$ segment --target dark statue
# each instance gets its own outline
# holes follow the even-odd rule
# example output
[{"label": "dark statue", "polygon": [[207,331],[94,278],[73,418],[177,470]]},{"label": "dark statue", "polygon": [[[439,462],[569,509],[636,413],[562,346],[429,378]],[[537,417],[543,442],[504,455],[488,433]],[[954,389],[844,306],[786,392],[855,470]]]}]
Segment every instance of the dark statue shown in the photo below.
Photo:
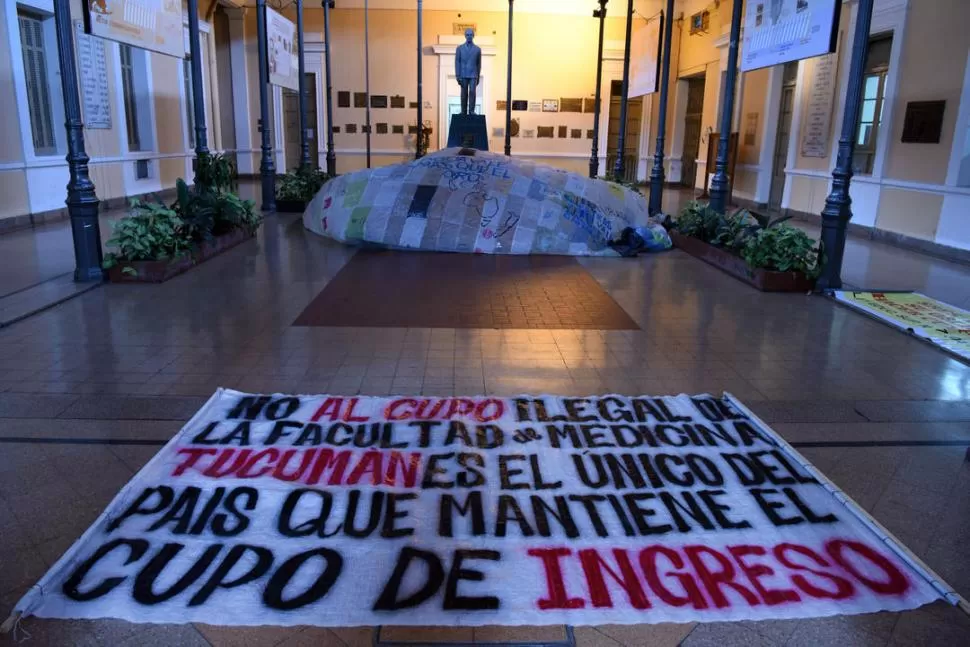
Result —
[{"label": "dark statue", "polygon": [[481,71],[481,59],[482,55],[481,48],[473,43],[474,33],[473,29],[467,29],[465,33],[466,42],[457,48],[455,58],[456,77],[461,89],[461,115],[475,114],[476,98],[476,93]]}]

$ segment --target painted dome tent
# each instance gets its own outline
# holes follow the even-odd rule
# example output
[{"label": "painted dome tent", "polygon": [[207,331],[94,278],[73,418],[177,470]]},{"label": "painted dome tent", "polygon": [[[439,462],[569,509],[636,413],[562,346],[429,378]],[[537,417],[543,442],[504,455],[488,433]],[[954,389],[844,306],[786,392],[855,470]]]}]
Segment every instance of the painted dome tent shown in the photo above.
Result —
[{"label": "painted dome tent", "polygon": [[304,212],[304,224],[310,231],[345,243],[395,249],[496,254],[541,254],[586,256],[629,256],[645,250],[670,249],[670,240],[662,226],[649,218],[645,197],[617,184],[588,178],[553,167],[476,150],[451,148],[406,163],[349,173],[326,183]]}]

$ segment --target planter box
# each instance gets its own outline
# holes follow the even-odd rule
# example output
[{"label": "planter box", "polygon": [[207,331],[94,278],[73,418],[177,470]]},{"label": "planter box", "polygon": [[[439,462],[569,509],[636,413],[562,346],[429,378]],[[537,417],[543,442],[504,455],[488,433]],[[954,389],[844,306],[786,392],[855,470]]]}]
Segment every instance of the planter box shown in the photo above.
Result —
[{"label": "planter box", "polygon": [[[216,237],[209,241],[204,241],[198,246],[186,254],[176,259],[155,261],[136,261],[128,263],[120,263],[109,269],[107,273],[108,281],[116,283],[136,282],[141,283],[160,283],[183,273],[195,266],[223,252],[254,237],[240,229],[227,234]],[[127,274],[122,270],[126,267],[133,267],[138,275]]]},{"label": "planter box", "polygon": [[814,289],[815,280],[800,272],[784,272],[750,268],[742,258],[729,251],[709,244],[695,238],[682,235],[675,231],[670,231],[669,235],[676,246],[692,256],[712,265],[762,291],[777,292],[807,292]]},{"label": "planter box", "polygon": [[304,213],[308,203],[303,201],[291,200],[276,200],[276,211],[279,213]]}]

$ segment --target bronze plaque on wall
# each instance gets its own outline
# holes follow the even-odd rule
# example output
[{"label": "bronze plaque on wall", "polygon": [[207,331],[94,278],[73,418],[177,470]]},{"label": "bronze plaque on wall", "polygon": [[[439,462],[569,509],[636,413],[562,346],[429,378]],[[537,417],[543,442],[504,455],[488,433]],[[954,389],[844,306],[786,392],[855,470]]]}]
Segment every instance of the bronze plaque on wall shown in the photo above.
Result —
[{"label": "bronze plaque on wall", "polygon": [[361,132],[365,134],[367,134],[371,133],[371,126],[367,125],[362,125],[361,128]]},{"label": "bronze plaque on wall", "polygon": [[572,139],[581,139],[582,137],[582,129],[572,129],[570,134]]},{"label": "bronze plaque on wall", "polygon": [[388,123],[376,123],[376,134],[388,134]]},{"label": "bronze plaque on wall", "polygon": [[417,125],[409,125],[408,128],[408,134],[417,134]]},{"label": "bronze plaque on wall", "polygon": [[504,111],[503,112],[507,110],[507,105],[508,105],[506,100],[497,100],[496,103],[496,110],[500,111]]},{"label": "bronze plaque on wall", "polygon": [[371,108],[388,108],[388,97],[385,95],[372,95],[370,98]]},{"label": "bronze plaque on wall", "polygon": [[395,134],[402,134],[404,133],[404,129],[403,125],[393,125],[392,128],[392,133]]},{"label": "bronze plaque on wall", "polygon": [[542,126],[538,126],[537,129],[538,132],[537,137],[540,138],[553,138],[554,136],[555,128],[551,126],[546,127]]},{"label": "bronze plaque on wall", "polygon": [[595,98],[585,98],[583,101],[583,113],[595,113]]},{"label": "bronze plaque on wall", "polygon": [[341,127],[339,126],[333,126],[333,130],[334,134],[339,134],[341,131]]},{"label": "bronze plaque on wall", "polygon": [[367,94],[364,92],[354,92],[354,108],[367,108]]},{"label": "bronze plaque on wall", "polygon": [[594,131],[593,129],[589,129],[586,131],[587,135],[587,139],[593,140],[594,136]]},{"label": "bronze plaque on wall", "polygon": [[338,91],[338,107],[343,108],[349,108],[351,105],[351,93],[348,91]]},{"label": "bronze plaque on wall", "polygon": [[512,137],[519,137],[520,125],[519,119],[511,119],[510,126],[510,130],[509,135]]},{"label": "bronze plaque on wall", "polygon": [[512,100],[512,111],[528,111],[528,100]]},{"label": "bronze plaque on wall", "polygon": [[560,98],[559,111],[562,112],[566,112],[579,113],[583,112],[583,99],[579,98]]},{"label": "bronze plaque on wall", "polygon": [[357,125],[355,124],[346,124],[345,128],[345,132],[348,134],[356,134],[357,132]]},{"label": "bronze plaque on wall", "polygon": [[561,138],[566,138],[567,136],[568,130],[567,126],[561,124],[558,128],[558,137]]},{"label": "bronze plaque on wall", "polygon": [[390,104],[391,108],[398,109],[404,109],[406,105],[405,97],[400,95],[395,95],[390,97]]},{"label": "bronze plaque on wall", "polygon": [[413,101],[409,102],[409,107],[412,109],[417,109],[419,105],[420,104],[416,101]]}]

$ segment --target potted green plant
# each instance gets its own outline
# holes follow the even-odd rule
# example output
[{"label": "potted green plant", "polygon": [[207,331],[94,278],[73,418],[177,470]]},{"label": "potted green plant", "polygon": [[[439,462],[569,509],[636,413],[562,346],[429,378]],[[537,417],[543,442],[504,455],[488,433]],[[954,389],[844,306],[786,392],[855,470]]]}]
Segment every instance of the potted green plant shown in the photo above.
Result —
[{"label": "potted green plant", "polygon": [[108,279],[114,282],[161,282],[179,274],[219,253],[254,237],[263,217],[255,208],[252,201],[243,200],[233,193],[215,188],[215,184],[198,182],[191,188],[180,177],[176,183],[177,198],[170,207],[160,203],[133,201],[129,215],[115,223],[113,235],[107,244],[112,251],[105,256],[104,266],[108,271]]},{"label": "potted green plant", "polygon": [[816,242],[801,230],[786,224],[787,217],[773,219],[764,215],[741,209],[729,215],[719,214],[707,205],[691,201],[681,212],[676,221],[671,223],[670,235],[676,247],[764,291],[811,291],[820,270],[820,253]]},{"label": "potted green plant", "polygon": [[301,213],[305,210],[307,205],[317,193],[326,181],[330,179],[326,172],[314,167],[302,167],[288,173],[277,176],[276,193],[276,207],[278,212],[291,213]]}]

